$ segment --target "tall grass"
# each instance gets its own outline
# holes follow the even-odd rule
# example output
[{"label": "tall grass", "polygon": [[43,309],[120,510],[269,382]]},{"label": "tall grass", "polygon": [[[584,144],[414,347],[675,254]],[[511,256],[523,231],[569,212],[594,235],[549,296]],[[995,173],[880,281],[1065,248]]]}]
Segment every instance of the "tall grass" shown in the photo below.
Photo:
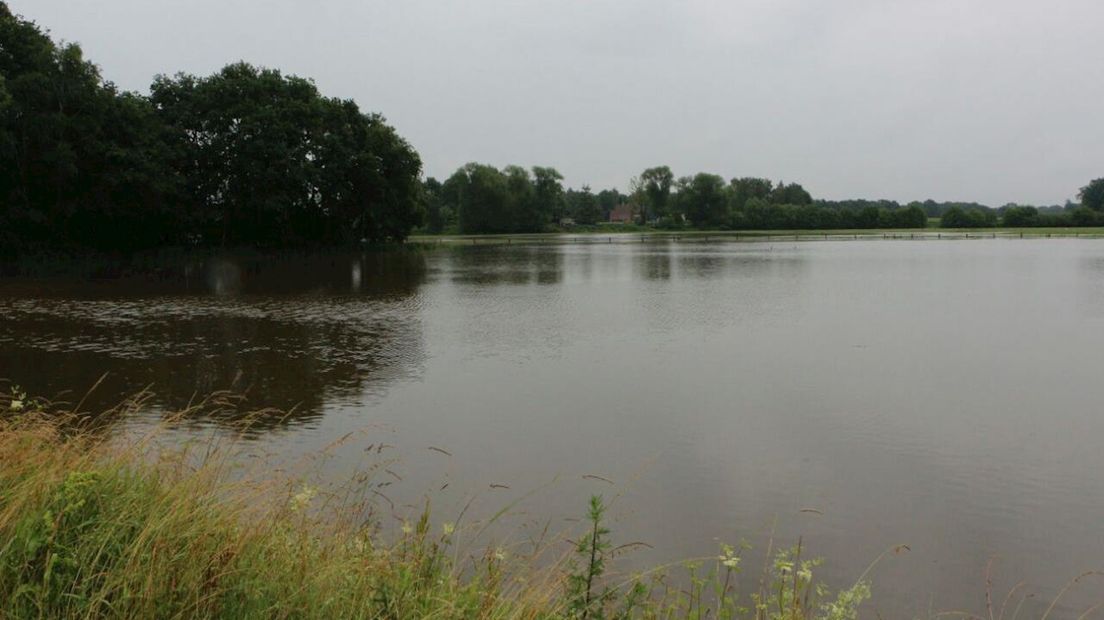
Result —
[{"label": "tall grass", "polygon": [[[453,524],[432,524],[428,507],[417,517],[389,532],[375,516],[372,493],[326,493],[291,477],[244,475],[233,466],[241,455],[232,443],[168,447],[157,440],[161,431],[121,438],[111,434],[76,413],[35,403],[15,392],[0,396],[0,618],[568,618],[594,620],[613,618],[742,618],[760,620],[853,619],[870,592],[865,573],[852,587],[833,594],[814,580],[817,561],[803,557],[801,544],[777,553],[770,550],[755,592],[737,592],[744,548],[722,545],[717,555],[628,577],[610,570],[619,550],[611,541],[602,497],[592,498],[583,528],[527,550],[490,544],[476,549]],[[670,578],[675,569],[687,571],[679,578]]]}]

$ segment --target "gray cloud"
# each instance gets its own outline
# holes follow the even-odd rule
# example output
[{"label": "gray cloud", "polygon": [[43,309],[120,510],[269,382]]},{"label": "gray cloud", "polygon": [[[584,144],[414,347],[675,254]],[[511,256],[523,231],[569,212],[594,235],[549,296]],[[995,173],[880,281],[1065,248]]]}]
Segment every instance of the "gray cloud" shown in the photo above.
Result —
[{"label": "gray cloud", "polygon": [[428,174],[443,177],[466,161],[556,165],[573,185],[620,186],[646,166],[666,163],[681,175],[705,170],[728,176],[758,175],[800,181],[819,198],[973,199],[995,205],[1013,201],[1049,204],[1063,201],[1093,177],[1104,176],[1104,36],[1104,4],[1098,0],[538,0],[528,1],[436,0],[11,0],[12,9],[51,28],[55,37],[79,42],[108,78],[129,89],[145,91],[155,73],[208,73],[239,58],[315,79],[324,93],[356,99],[364,109],[383,112],[422,154]]}]

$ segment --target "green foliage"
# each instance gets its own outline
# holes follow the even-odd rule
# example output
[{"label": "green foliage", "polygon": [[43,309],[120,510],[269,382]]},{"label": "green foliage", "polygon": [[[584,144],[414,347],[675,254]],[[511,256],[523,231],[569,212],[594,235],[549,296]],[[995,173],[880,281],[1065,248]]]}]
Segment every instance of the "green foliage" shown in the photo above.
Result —
[{"label": "green foliage", "polygon": [[1099,178],[1092,181],[1086,186],[1081,188],[1078,195],[1081,202],[1081,205],[1094,211],[1099,212],[1104,211],[1104,178]]},{"label": "green foliage", "polygon": [[956,206],[949,209],[942,215],[941,224],[942,228],[984,228],[997,226],[997,215],[992,211],[987,209],[975,208],[966,209]]},{"label": "green foliage", "polygon": [[610,214],[618,205],[627,201],[628,197],[616,189],[606,189],[598,192],[596,197],[601,213],[599,220],[604,222],[609,221]]},{"label": "green foliage", "polygon": [[433,177],[429,177],[422,184],[420,196],[425,217],[425,231],[434,234],[441,233],[452,221],[452,211],[444,205],[442,184]]},{"label": "green foliage", "polygon": [[1039,220],[1039,214],[1038,209],[1032,206],[1022,206],[1012,205],[1005,208],[1001,216],[1002,224],[1009,227],[1022,227],[1033,226],[1037,224]]},{"label": "green foliage", "polygon": [[558,222],[564,215],[564,189],[562,185],[563,177],[555,168],[535,166],[532,170],[534,182],[534,211],[532,219],[528,224],[534,230],[539,230],[546,222]]},{"label": "green foliage", "polygon": [[641,216],[649,219],[673,216],[669,209],[669,200],[674,181],[674,176],[669,166],[660,166],[646,169],[639,177],[639,190],[642,194],[644,210]]},{"label": "green foliage", "polygon": [[556,217],[562,216],[564,199],[560,175],[554,168],[534,167],[532,173],[518,166],[508,166],[501,170],[486,164],[470,163],[459,169],[444,182],[441,192],[442,203],[445,209],[456,213],[460,232],[466,233],[500,233],[541,232]]},{"label": "green foliage", "polygon": [[508,192],[506,176],[494,167],[481,164],[469,163],[457,171],[445,181],[443,185],[445,198],[448,204],[454,205],[457,212],[460,231],[464,233],[492,233],[515,232],[515,217],[509,210],[511,201]]},{"label": "green foliage", "polygon": [[580,191],[568,190],[565,196],[569,214],[574,220],[577,225],[587,226],[597,224],[602,219],[602,209],[589,186],[584,185]]},{"label": "green foliage", "polygon": [[22,246],[48,244],[122,250],[159,243],[174,235],[166,215],[179,189],[179,181],[167,166],[171,155],[162,142],[164,136],[147,101],[135,95],[118,92],[112,84],[103,81],[96,66],[85,60],[77,45],[55,45],[35,24],[17,18],[0,2],[0,179],[0,240],[8,251]]},{"label": "green foliage", "polygon": [[773,204],[762,198],[751,198],[742,210],[733,212],[730,226],[734,229],[751,230],[815,230],[892,228],[919,229],[927,227],[927,219],[922,210],[916,207],[894,208],[879,207],[869,204],[858,209],[848,206],[840,208],[823,204],[790,205],[784,204]]},{"label": "green foliage", "polygon": [[311,82],[239,62],[208,78],[183,75],[156,78],[150,97],[118,91],[82,53],[78,45],[57,45],[35,24],[17,17],[0,1],[0,245],[7,254],[24,248],[85,249],[126,252],[170,244],[283,246],[402,239],[421,218],[418,177],[422,166],[416,153],[380,116],[362,114],[353,102],[322,97]]},{"label": "green foliage", "polygon": [[785,184],[781,180],[771,192],[769,196],[770,202],[777,204],[802,205],[807,205],[813,202],[811,195],[799,184],[795,183]]},{"label": "green foliage", "polygon": [[182,73],[171,78],[159,75],[152,87],[150,98],[159,116],[172,131],[174,147],[181,153],[180,165],[188,181],[188,193],[195,217],[194,227],[204,241],[228,245],[296,245],[401,239],[420,221],[418,177],[421,165],[415,152],[377,115],[362,115],[354,102],[323,98],[308,80],[240,63],[228,66],[213,76],[200,78]]},{"label": "green foliage", "polygon": [[699,228],[712,227],[716,228],[725,225],[729,214],[728,207],[729,203],[724,181],[719,175],[700,173],[690,179],[680,180],[677,198],[678,211],[694,226]]},{"label": "green foliage", "polygon": [[754,198],[765,200],[769,199],[772,191],[772,184],[769,179],[749,177],[732,179],[729,186],[731,198],[731,208],[737,212],[743,211],[748,201]]},{"label": "green foliage", "polygon": [[1002,225],[1008,227],[1055,228],[1078,227],[1094,227],[1104,225],[1104,212],[1096,210],[1084,204],[1079,205],[1071,203],[1064,206],[1039,207],[1013,204],[1006,205],[998,211]]},{"label": "green foliage", "polygon": [[610,532],[603,524],[605,509],[601,496],[591,496],[587,518],[590,526],[588,532],[576,543],[575,552],[578,559],[567,581],[568,617],[585,619],[592,618],[599,620],[605,617],[605,608],[614,595],[613,590],[601,586],[599,582],[606,570],[606,559],[612,547],[607,538]]}]

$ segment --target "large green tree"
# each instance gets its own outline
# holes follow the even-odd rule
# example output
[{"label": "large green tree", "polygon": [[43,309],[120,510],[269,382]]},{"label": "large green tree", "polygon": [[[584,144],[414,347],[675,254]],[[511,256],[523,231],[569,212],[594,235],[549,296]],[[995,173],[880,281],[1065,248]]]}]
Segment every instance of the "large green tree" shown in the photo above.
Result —
[{"label": "large green tree", "polygon": [[1104,211],[1104,178],[1099,178],[1092,181],[1080,190],[1079,196],[1082,206],[1086,207],[1099,212]]},{"label": "large green tree", "polygon": [[419,176],[422,163],[412,148],[378,115],[362,114],[354,102],[322,97],[311,81],[238,62],[207,78],[178,73],[175,77],[158,76],[152,87],[151,98],[161,119],[173,130],[174,144],[182,155],[179,164],[186,174],[196,227],[207,241],[235,245],[286,245],[403,239],[421,219]]},{"label": "large green tree", "polygon": [[464,233],[498,233],[513,232],[513,218],[509,212],[510,202],[507,176],[493,166],[475,163],[469,163],[454,172],[443,184],[443,193],[448,204],[453,205],[457,212],[460,231]]},{"label": "large green tree", "polygon": [[225,244],[263,246],[346,243],[363,239],[378,241],[404,238],[421,217],[420,160],[412,148],[379,116],[361,112],[354,102],[322,97],[311,82],[239,62],[210,77],[157,77],[149,97],[117,90],[74,44],[57,45],[35,24],[17,16],[0,0],[0,245],[5,253],[25,247],[129,251],[169,244]]},{"label": "large green tree", "polygon": [[0,1],[0,233],[6,249],[35,244],[60,249],[72,246],[121,251],[165,242],[180,232],[171,221],[179,178],[168,165],[171,158],[164,141],[164,132],[144,97],[118,91],[112,84],[103,80],[97,67],[86,60],[77,44],[55,45],[37,25],[16,16]]},{"label": "large green tree", "polygon": [[600,219],[604,222],[608,220],[611,212],[620,204],[626,201],[628,197],[624,195],[615,188],[611,189],[605,189],[600,191],[595,195],[601,211]]},{"label": "large green tree", "polygon": [[449,210],[445,205],[443,199],[442,184],[433,177],[428,177],[422,184],[421,198],[425,217],[425,229],[431,233],[439,233],[443,231],[449,220]]},{"label": "large green tree", "polygon": [[773,186],[772,182],[768,179],[751,177],[745,177],[741,178],[733,178],[730,182],[729,188],[731,203],[731,208],[737,211],[742,211],[749,199],[756,198],[766,200],[770,197]]},{"label": "large green tree", "polygon": [[811,195],[800,184],[794,183],[786,184],[780,181],[778,185],[772,190],[769,197],[771,202],[777,204],[802,205],[812,204],[813,200]]},{"label": "large green tree", "polygon": [[540,217],[540,221],[534,224],[534,229],[538,230],[549,222],[558,222],[564,215],[564,198],[563,177],[555,168],[535,166],[532,170],[534,189],[535,208]]},{"label": "large green tree", "polygon": [[728,220],[728,198],[726,194],[724,179],[717,175],[705,173],[699,173],[683,185],[679,193],[679,201],[680,207],[691,224],[696,227],[720,227]]},{"label": "large green tree", "polygon": [[596,224],[602,216],[602,210],[596,197],[588,185],[584,185],[579,192],[572,192],[571,209],[571,216],[577,224],[590,225]]},{"label": "large green tree", "polygon": [[645,208],[641,210],[642,224],[645,217],[657,218],[669,216],[669,203],[671,191],[675,178],[669,166],[659,166],[646,169],[639,177],[640,188],[646,200]]}]

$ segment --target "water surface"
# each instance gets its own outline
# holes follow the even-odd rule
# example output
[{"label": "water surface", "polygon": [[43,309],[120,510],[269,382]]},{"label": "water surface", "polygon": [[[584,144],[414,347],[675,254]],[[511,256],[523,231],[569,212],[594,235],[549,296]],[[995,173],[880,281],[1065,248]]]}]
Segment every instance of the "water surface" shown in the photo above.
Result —
[{"label": "water surface", "polygon": [[[753,242],[664,241],[641,243],[623,237],[611,243],[556,243],[463,247],[266,261],[226,258],[168,270],[155,278],[0,280],[0,372],[38,394],[81,392],[109,373],[90,401],[100,406],[151,385],[159,406],[177,407],[199,394],[233,386],[258,404],[294,409],[292,415],[266,420],[251,440],[286,455],[310,454],[353,431],[363,431],[334,452],[325,472],[337,478],[363,464],[365,444],[393,443],[403,480],[390,491],[399,504],[427,495],[448,514],[473,496],[488,511],[531,493],[518,508],[519,520],[575,516],[593,491],[613,499],[615,538],[653,545],[624,559],[629,566],[716,552],[717,542],[746,539],[761,551],[772,529],[785,542],[803,535],[814,554],[829,558],[823,575],[832,585],[846,585],[889,545],[907,542],[912,552],[882,562],[873,575],[875,601],[866,614],[902,618],[950,607],[984,611],[985,567],[995,557],[995,597],[1023,578],[1045,598],[1083,570],[1104,568],[1104,241],[1048,240]],[[1100,580],[1059,608],[1060,617],[1076,617],[1075,605],[1103,598]]]}]

